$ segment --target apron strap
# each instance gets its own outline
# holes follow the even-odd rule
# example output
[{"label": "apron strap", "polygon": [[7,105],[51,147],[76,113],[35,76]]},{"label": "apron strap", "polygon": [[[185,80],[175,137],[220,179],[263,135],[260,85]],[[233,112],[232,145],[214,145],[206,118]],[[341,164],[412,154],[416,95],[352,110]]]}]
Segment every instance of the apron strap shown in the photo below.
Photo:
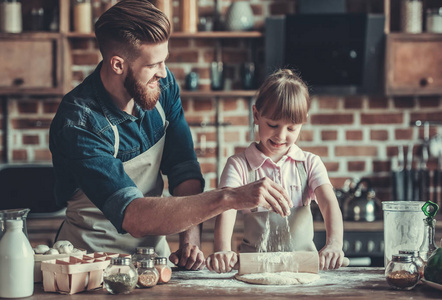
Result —
[{"label": "apron strap", "polygon": [[300,179],[301,183],[302,193],[302,201],[304,207],[309,197],[308,178],[305,165],[303,162],[304,161],[296,161],[296,165]]},{"label": "apron strap", "polygon": [[[114,155],[113,155],[116,159],[118,153],[120,140],[119,137],[119,133],[116,125],[112,124],[106,115],[105,116],[112,129],[114,133],[115,140],[114,147]],[[164,125],[166,121],[165,113],[159,101],[158,100],[155,106],[162,119]]]}]

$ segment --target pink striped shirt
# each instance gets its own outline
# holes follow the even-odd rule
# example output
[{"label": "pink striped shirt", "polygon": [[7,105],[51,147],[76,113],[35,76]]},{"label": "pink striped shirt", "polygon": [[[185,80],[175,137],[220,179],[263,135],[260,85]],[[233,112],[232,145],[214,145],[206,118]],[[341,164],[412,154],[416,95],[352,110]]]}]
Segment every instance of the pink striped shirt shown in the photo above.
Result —
[{"label": "pink striped shirt", "polygon": [[[286,190],[294,205],[295,206],[302,206],[302,194],[300,180],[295,161],[303,161],[307,171],[310,200],[306,204],[310,204],[312,200],[316,200],[314,193],[315,189],[320,186],[326,184],[331,184],[325,167],[319,156],[311,153],[303,151],[295,144],[291,147],[287,154],[282,157],[276,164],[272,159],[264,155],[256,146],[257,145],[254,141],[244,152],[231,156],[228,160],[221,176],[219,187],[237,187],[247,184],[248,174],[247,161],[255,174],[255,180],[267,177],[279,184]],[[244,211],[245,214],[250,211]]]}]

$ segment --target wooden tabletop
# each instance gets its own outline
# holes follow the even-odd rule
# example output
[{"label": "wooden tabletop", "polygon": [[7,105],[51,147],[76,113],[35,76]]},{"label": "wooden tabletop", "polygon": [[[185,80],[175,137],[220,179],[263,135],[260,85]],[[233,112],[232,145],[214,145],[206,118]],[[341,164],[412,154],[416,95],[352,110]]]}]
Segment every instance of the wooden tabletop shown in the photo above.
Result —
[{"label": "wooden tabletop", "polygon": [[[288,286],[269,286],[248,284],[233,279],[233,273],[223,274],[212,273],[206,270],[200,271],[174,271],[172,279],[169,283],[148,289],[137,289],[128,295],[124,295],[124,299],[206,299],[216,298],[216,300],[231,299],[284,299],[288,298],[295,299],[359,299],[363,300],[384,299],[442,299],[442,291],[421,283],[410,291],[400,291],[390,288],[385,279],[383,268],[360,268],[348,267],[333,271],[320,272],[321,279],[308,285]],[[65,298],[71,300],[98,299],[120,299],[101,289],[72,295],[62,295],[55,293],[45,293],[41,284],[36,284],[33,296],[26,299],[39,299],[52,300]]]}]

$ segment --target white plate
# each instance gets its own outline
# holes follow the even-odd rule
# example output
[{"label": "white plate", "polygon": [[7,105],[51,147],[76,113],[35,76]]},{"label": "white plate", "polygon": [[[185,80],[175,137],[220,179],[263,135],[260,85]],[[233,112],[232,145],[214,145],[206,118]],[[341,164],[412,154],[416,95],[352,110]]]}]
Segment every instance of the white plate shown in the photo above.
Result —
[{"label": "white plate", "polygon": [[435,288],[439,290],[442,290],[442,284],[438,284],[424,279],[422,279],[422,282],[427,285],[431,287]]}]

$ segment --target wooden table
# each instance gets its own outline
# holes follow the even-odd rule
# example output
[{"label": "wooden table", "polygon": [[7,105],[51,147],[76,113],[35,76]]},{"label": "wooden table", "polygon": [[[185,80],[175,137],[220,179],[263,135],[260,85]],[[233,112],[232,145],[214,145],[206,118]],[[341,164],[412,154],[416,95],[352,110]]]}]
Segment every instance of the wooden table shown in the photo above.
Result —
[{"label": "wooden table", "polygon": [[[207,299],[216,298],[216,300],[231,299],[293,299],[356,299],[360,300],[387,299],[411,299],[415,300],[424,299],[442,299],[442,291],[435,289],[424,284],[420,284],[410,291],[400,291],[391,289],[385,280],[383,268],[356,268],[348,267],[333,271],[320,272],[321,278],[313,283],[301,286],[269,286],[248,284],[233,279],[233,273],[223,274],[212,273],[206,270],[200,271],[174,271],[172,279],[168,284],[156,286],[150,289],[137,289],[128,295],[124,295],[124,299]],[[55,293],[45,293],[41,284],[36,284],[33,296],[26,299],[43,299],[47,300],[56,299],[82,300],[87,299],[97,300],[102,299],[121,299],[123,295],[117,297],[109,294],[103,289],[71,295],[62,295]]]}]

